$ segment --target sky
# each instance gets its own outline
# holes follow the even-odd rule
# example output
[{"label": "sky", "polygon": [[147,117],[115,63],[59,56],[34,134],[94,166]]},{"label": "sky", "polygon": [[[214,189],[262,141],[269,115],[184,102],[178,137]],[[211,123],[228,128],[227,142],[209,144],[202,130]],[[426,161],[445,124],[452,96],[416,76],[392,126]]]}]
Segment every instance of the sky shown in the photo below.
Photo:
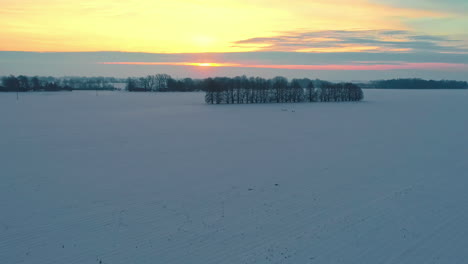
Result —
[{"label": "sky", "polygon": [[118,77],[137,76],[162,72],[181,77],[194,77],[247,75],[325,78],[332,80],[359,80],[404,77],[414,77],[432,79],[468,79],[468,34],[465,29],[468,24],[468,0],[411,0],[288,0],[174,0],[168,1],[152,0],[0,0],[0,75],[17,74],[63,76],[114,76]]}]

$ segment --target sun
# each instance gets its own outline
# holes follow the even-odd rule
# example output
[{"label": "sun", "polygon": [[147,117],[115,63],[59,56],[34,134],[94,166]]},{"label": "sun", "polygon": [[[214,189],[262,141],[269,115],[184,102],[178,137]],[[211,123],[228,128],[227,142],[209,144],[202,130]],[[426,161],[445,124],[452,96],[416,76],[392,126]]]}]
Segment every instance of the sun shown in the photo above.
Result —
[{"label": "sun", "polygon": [[216,65],[213,63],[198,63],[197,66],[204,67],[212,67]]},{"label": "sun", "polygon": [[195,66],[198,67],[235,67],[240,66],[240,64],[234,63],[230,63],[212,62],[183,62],[181,63],[177,63],[177,65]]}]

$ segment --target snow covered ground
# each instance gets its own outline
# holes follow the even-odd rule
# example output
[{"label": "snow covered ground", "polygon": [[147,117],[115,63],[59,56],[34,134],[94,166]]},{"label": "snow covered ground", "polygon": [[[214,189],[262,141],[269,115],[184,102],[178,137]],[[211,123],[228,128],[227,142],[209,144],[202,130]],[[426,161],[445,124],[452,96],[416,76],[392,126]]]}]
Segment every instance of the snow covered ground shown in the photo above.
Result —
[{"label": "snow covered ground", "polygon": [[25,93],[16,101],[16,94],[0,94],[0,263],[70,264],[75,263],[135,264],[146,263],[177,264],[330,263],[466,263],[468,242],[468,91],[443,91],[365,90],[366,101],[358,103],[323,103],[248,105],[205,105],[201,93],[151,93],[86,92]]}]

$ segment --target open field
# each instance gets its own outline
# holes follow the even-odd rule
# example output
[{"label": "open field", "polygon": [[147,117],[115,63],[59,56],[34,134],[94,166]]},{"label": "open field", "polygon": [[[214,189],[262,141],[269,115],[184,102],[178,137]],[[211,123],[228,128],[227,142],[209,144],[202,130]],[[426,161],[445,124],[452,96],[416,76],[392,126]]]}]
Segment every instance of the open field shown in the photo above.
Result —
[{"label": "open field", "polygon": [[70,264],[74,263],[137,264],[155,263],[168,264],[337,263],[464,263],[468,257],[468,102],[468,90],[439,91],[365,90],[365,102],[246,105],[205,105],[203,93],[157,93],[87,92],[24,93],[17,102],[15,93],[0,94],[0,263]]}]

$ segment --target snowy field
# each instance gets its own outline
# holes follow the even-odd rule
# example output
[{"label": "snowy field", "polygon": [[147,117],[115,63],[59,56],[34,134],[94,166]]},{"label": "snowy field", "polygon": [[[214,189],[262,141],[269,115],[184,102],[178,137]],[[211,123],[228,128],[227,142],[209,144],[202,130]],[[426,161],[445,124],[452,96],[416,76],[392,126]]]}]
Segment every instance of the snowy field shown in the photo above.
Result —
[{"label": "snowy field", "polygon": [[202,93],[137,93],[115,92],[69,92],[20,94],[20,100],[16,102],[16,94],[0,94],[0,264],[26,263],[51,264],[93,263],[116,264],[226,264],[281,263],[301,264],[316,263],[466,263],[468,256],[468,95],[466,90],[441,91],[365,90],[366,101],[358,103],[323,103],[248,105],[205,105]]}]

